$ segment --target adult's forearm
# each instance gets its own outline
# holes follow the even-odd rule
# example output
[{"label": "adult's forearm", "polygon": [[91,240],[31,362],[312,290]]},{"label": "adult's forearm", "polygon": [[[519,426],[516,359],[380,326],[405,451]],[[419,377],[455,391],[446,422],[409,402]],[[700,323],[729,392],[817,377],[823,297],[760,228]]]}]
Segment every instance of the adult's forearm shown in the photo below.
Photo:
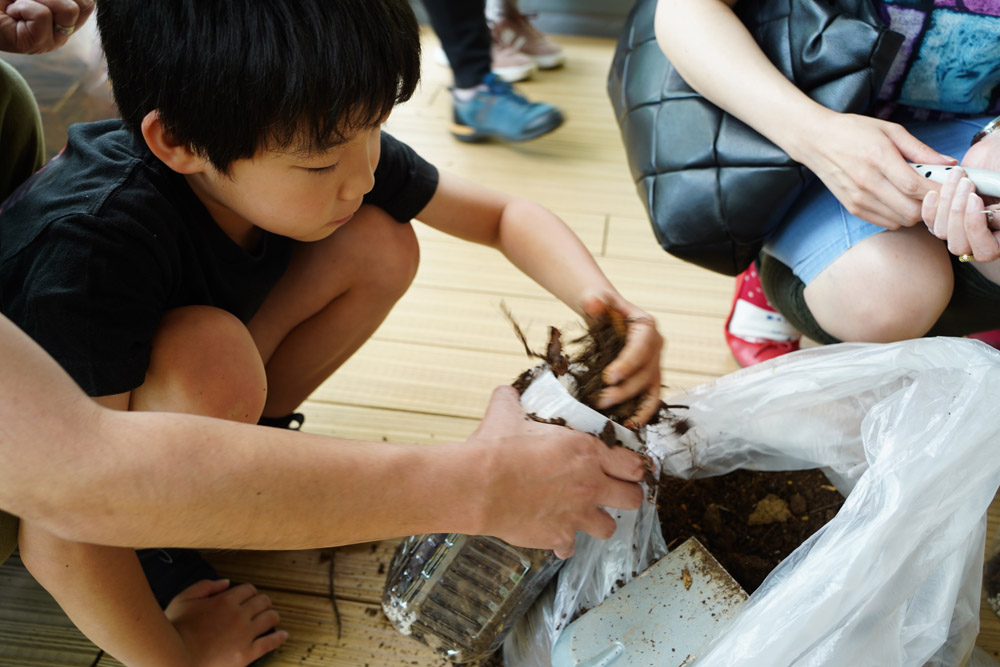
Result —
[{"label": "adult's forearm", "polygon": [[594,436],[526,419],[514,389],[505,386],[495,391],[480,427],[464,442],[430,446],[349,441],[181,414],[110,411],[85,396],[43,351],[0,316],[0,352],[8,363],[0,368],[0,506],[63,539],[116,546],[288,549],[328,546],[429,532],[452,532],[495,535],[520,546],[553,549],[562,556],[571,554],[577,530],[608,538],[615,523],[601,508],[635,509],[642,500],[643,459],[623,448],[609,449]]},{"label": "adult's forearm", "polygon": [[[54,493],[30,494],[16,505],[34,501],[21,511],[64,538],[112,545],[274,549],[312,548],[365,541],[435,530],[473,532],[476,518],[460,505],[444,506],[443,501],[459,482],[460,473],[449,469],[467,462],[458,445],[421,446],[349,441],[183,415],[102,411],[87,445],[78,448],[86,459],[74,465],[72,474],[47,472],[42,484]],[[450,490],[436,487],[440,480],[449,480]]]},{"label": "adult's forearm", "polygon": [[[474,492],[478,469],[471,457],[477,450],[449,444],[437,449],[422,446],[361,443],[178,414],[120,412],[104,409],[85,396],[55,362],[11,323],[0,316],[0,352],[5,364],[0,369],[0,508],[33,521],[65,539],[123,546],[187,546],[229,548],[307,548],[402,535],[428,528],[471,532],[478,527],[472,504],[445,507],[450,492]],[[435,488],[439,480],[449,480],[443,491]]]},{"label": "adult's forearm", "polygon": [[718,106],[739,118],[795,157],[805,149],[801,146],[813,132],[817,117],[830,112],[804,94],[772,65],[743,24],[728,5],[735,4],[718,0],[659,0],[656,15],[656,32],[658,43],[673,65],[689,85]]}]

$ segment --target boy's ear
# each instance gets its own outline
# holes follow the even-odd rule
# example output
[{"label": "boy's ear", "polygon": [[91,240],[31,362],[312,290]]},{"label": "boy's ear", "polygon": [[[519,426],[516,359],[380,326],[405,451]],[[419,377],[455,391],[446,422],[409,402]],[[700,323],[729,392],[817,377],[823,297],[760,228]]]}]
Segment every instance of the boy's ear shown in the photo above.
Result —
[{"label": "boy's ear", "polygon": [[204,171],[209,161],[195,153],[186,146],[175,141],[165,129],[157,111],[153,109],[144,118],[141,125],[141,131],[147,145],[152,153],[174,171],[183,174],[191,174]]}]

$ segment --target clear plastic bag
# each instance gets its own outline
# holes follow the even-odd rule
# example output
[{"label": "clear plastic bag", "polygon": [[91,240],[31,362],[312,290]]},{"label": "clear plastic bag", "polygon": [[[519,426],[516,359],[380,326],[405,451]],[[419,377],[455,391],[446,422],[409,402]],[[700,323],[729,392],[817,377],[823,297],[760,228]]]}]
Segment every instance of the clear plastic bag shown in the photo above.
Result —
[{"label": "clear plastic bag", "polygon": [[[974,340],[935,337],[886,345],[843,344],[804,351],[737,372],[670,398],[669,403],[686,405],[692,428],[681,436],[668,428],[648,428],[646,443],[670,473],[682,477],[721,475],[736,469],[781,470],[822,468],[848,498],[836,517],[780,564],[694,664],[698,667],[729,665],[866,665],[879,666],[961,665],[971,656],[978,628],[987,509],[1000,483],[1000,418],[995,405],[1000,392],[1000,353]],[[621,548],[643,537],[616,533],[611,544],[580,538],[577,554],[564,566],[553,590],[539,601],[504,644],[507,665],[549,666],[549,652],[567,621],[596,602],[573,595],[571,590],[600,579],[599,573],[624,568]],[[659,529],[636,523],[649,536]]]}]

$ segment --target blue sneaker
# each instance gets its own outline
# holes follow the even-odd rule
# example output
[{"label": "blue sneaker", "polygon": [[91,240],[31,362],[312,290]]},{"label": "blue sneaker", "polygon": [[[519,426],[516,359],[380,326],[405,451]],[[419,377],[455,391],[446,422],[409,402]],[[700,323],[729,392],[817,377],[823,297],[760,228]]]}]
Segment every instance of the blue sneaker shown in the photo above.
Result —
[{"label": "blue sneaker", "polygon": [[457,139],[467,142],[478,142],[493,138],[514,142],[533,139],[553,131],[563,123],[564,118],[560,110],[550,104],[531,102],[515,92],[511,85],[499,79],[494,73],[490,73],[483,80],[486,90],[480,91],[469,101],[453,100],[454,109],[451,132]]}]

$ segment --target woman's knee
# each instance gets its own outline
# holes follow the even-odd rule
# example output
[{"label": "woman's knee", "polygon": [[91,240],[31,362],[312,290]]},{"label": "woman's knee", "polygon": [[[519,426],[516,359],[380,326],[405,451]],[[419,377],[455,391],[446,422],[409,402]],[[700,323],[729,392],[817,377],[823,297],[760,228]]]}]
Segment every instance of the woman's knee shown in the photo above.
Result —
[{"label": "woman's knee", "polygon": [[150,361],[144,384],[132,392],[130,410],[156,410],[191,413],[252,423],[257,422],[266,400],[267,382],[262,360],[250,333],[240,320],[224,310],[207,306],[188,306],[167,311],[153,340]]},{"label": "woman's knee", "polygon": [[922,229],[913,228],[895,232],[878,234],[853,247],[817,277],[805,290],[806,301],[816,320],[824,330],[844,341],[871,342],[889,342],[920,337],[927,333],[945,310],[953,292],[954,278],[947,250],[941,242]]}]

